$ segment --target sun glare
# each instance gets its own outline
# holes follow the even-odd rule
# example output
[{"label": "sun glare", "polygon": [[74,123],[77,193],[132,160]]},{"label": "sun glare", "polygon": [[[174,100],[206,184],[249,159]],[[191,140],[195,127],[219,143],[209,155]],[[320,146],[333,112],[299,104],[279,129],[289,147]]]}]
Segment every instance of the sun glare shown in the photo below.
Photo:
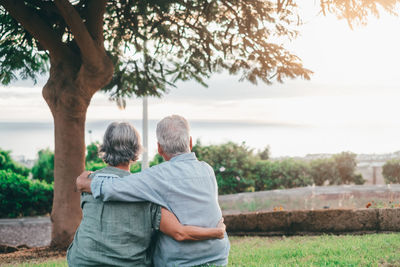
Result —
[{"label": "sun glare", "polygon": [[291,50],[298,54],[303,60],[304,64],[315,72],[312,78],[314,82],[319,81],[334,83],[347,83],[356,85],[373,83],[380,84],[400,84],[397,71],[397,66],[400,61],[400,53],[397,51],[400,46],[400,37],[395,31],[400,28],[400,18],[383,13],[380,18],[370,17],[366,26],[355,26],[352,31],[345,20],[338,21],[333,15],[321,16],[311,16],[305,23],[301,30],[301,36],[290,45]]}]

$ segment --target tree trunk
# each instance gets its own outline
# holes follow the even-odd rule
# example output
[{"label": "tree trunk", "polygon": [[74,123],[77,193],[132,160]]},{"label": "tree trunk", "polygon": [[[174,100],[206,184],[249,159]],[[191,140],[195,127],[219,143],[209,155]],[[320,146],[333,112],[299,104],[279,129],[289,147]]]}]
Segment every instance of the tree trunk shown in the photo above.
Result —
[{"label": "tree trunk", "polygon": [[[84,138],[86,111],[92,97],[95,93],[109,83],[113,74],[113,64],[105,51],[103,31],[103,19],[106,8],[106,0],[97,0],[85,1],[84,10],[85,17],[83,19],[77,8],[69,0],[55,0],[37,9],[25,2],[30,1],[0,0],[1,5],[30,33],[27,40],[33,37],[40,43],[41,49],[48,51],[50,58],[50,77],[43,89],[43,96],[51,110],[54,119],[55,133],[54,196],[51,217],[53,224],[51,245],[62,248],[68,247],[82,216],[79,203],[80,201],[79,194],[75,189],[75,178],[84,170],[85,148]],[[39,11],[53,13],[57,16],[53,22],[47,21],[48,17],[41,18]],[[68,32],[68,41],[63,39]],[[58,29],[61,24],[62,28]]]},{"label": "tree trunk", "polygon": [[75,182],[76,177],[84,170],[85,158],[85,145],[84,141],[85,131],[85,113],[78,117],[71,117],[69,113],[65,112],[56,112],[54,118],[55,140],[55,164],[54,177],[55,175],[53,205],[51,214],[52,228],[52,237],[51,246],[64,247],[71,243],[74,234],[82,216],[80,206],[80,194],[76,191]]},{"label": "tree trunk", "polygon": [[53,205],[51,215],[52,227],[51,246],[61,248],[65,248],[72,242],[74,234],[81,220],[82,215],[80,207],[80,193],[76,191],[75,181],[77,176],[84,170],[85,164],[85,128],[86,112],[93,94],[108,82],[112,75],[113,68],[107,57],[104,61],[110,63],[106,69],[101,71],[94,69],[90,71],[84,68],[79,57],[75,58],[67,61],[57,62],[51,62],[50,77],[43,90],[43,96],[48,104],[54,118],[55,142],[54,183],[54,192]]}]

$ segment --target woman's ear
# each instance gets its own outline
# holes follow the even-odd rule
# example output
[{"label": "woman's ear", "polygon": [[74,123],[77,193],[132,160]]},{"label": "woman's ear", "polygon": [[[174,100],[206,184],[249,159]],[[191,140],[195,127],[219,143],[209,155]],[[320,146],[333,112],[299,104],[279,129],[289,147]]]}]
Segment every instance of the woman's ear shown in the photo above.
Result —
[{"label": "woman's ear", "polygon": [[190,135],[190,152],[192,149],[192,137]]}]

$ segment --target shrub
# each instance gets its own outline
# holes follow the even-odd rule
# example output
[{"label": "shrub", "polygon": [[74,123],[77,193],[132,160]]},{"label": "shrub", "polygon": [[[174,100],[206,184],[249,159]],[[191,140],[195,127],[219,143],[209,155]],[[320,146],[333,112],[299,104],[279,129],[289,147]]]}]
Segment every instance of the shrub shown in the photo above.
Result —
[{"label": "shrub", "polygon": [[152,161],[151,161],[149,165],[150,165],[150,167],[157,165],[165,161],[163,157],[159,154],[157,153],[154,157]]},{"label": "shrub", "polygon": [[0,170],[0,203],[1,207],[0,212],[0,217],[8,217],[10,218],[22,216],[30,216],[47,214],[51,212],[52,201],[53,197],[53,186],[43,181],[36,180],[32,180],[9,170]]},{"label": "shrub", "polygon": [[336,184],[351,184],[349,183],[363,184],[365,181],[360,174],[356,175],[355,170],[357,165],[356,158],[356,154],[349,152],[342,152],[342,153],[334,155],[333,158],[335,162],[335,166],[337,170],[339,179],[336,182]]},{"label": "shrub", "polygon": [[141,171],[141,162],[139,161],[131,165],[130,170],[131,173],[136,173]]},{"label": "shrub", "polygon": [[279,176],[280,175],[281,175],[280,167],[280,163],[278,162],[266,161],[258,161],[255,166],[254,169],[254,173],[256,178],[255,181],[255,191],[258,191],[271,190],[276,188],[276,182],[274,178]]},{"label": "shrub", "polygon": [[247,191],[256,191],[289,188],[301,187],[313,184],[322,185],[327,181],[330,185],[339,184],[346,184],[353,183],[362,185],[365,181],[360,174],[355,174],[356,164],[356,154],[344,152],[327,159],[320,159],[309,161],[291,159],[287,159],[279,161],[269,161],[269,147],[255,154],[252,149],[247,148],[244,143],[240,145],[230,142],[225,144],[219,145],[202,146],[198,141],[191,151],[195,152],[199,160],[203,160],[211,165],[215,172],[219,188],[219,194],[237,193]]},{"label": "shrub", "polygon": [[339,183],[339,176],[337,171],[335,162],[333,158],[329,158],[327,159],[317,159],[310,162],[310,174],[315,184],[319,186],[324,185],[325,182],[328,181],[330,185]]},{"label": "shrub", "polygon": [[270,147],[268,146],[266,147],[262,150],[257,153],[257,156],[262,160],[268,160],[270,157]]},{"label": "shrub", "polygon": [[[92,171],[96,171],[103,168],[107,166],[107,164],[103,162],[100,158],[89,157],[91,160],[86,162],[86,170]],[[130,172],[132,173],[136,173],[141,171],[141,163],[142,162],[138,161],[131,165]],[[157,154],[150,163],[149,165],[152,166],[156,165],[164,161],[164,160],[161,156]],[[90,146],[92,150],[91,150],[93,153],[93,144],[95,144],[94,142],[88,146],[88,152],[89,150],[89,146]],[[87,157],[86,157],[87,160],[89,158]]]},{"label": "shrub", "polygon": [[89,144],[86,148],[86,156],[85,160],[87,164],[89,162],[102,163],[103,161],[99,156],[99,149],[100,143],[97,141]]},{"label": "shrub", "polygon": [[280,167],[281,175],[276,178],[276,188],[289,188],[302,187],[313,184],[313,181],[309,171],[309,166],[306,162],[298,160],[291,159],[287,159],[280,162]]},{"label": "shrub", "polygon": [[[86,164],[86,170],[91,171],[96,171],[101,169],[107,166],[107,164],[103,162],[98,163],[96,162],[91,161]],[[137,162],[133,164],[132,163],[130,170],[131,173],[141,172],[141,162]]]},{"label": "shrub", "polygon": [[361,174],[354,174],[353,178],[353,182],[357,185],[363,185],[365,182],[366,181]]},{"label": "shrub", "polygon": [[192,150],[197,155],[198,159],[206,162],[212,166],[215,172],[220,194],[224,194],[237,193],[247,191],[254,191],[254,175],[253,171],[257,158],[253,155],[253,150],[246,147],[244,143],[240,145],[230,142],[220,145],[202,146],[200,142],[198,141]]},{"label": "shrub", "polygon": [[28,176],[30,171],[30,169],[21,165],[13,160],[10,155],[11,151],[7,151],[3,150],[0,149],[0,170],[10,170],[15,173],[20,174],[24,176]]},{"label": "shrub", "polygon": [[309,167],[307,163],[303,161],[291,159],[284,159],[286,160],[272,162],[268,161],[258,161],[255,167],[254,171],[256,179],[256,190],[267,190],[300,187],[311,185],[313,182],[312,178],[309,173]]},{"label": "shrub", "polygon": [[382,170],[382,174],[384,177],[384,179],[387,184],[392,183],[400,183],[400,160],[398,159],[394,159],[396,160],[390,160],[385,163]]},{"label": "shrub", "polygon": [[54,154],[51,150],[47,148],[48,149],[43,149],[38,151],[38,158],[34,165],[32,169],[32,174],[34,179],[43,180],[47,182],[48,183],[52,183],[54,180]]},{"label": "shrub", "polygon": [[348,152],[342,152],[342,153],[334,155],[330,158],[324,159],[317,159],[310,162],[310,174],[313,180],[316,185],[322,185],[326,182],[329,182],[329,185],[335,185],[355,183],[356,184],[364,184],[365,182],[361,174],[356,174],[355,172],[357,163],[356,162],[356,154]]},{"label": "shrub", "polygon": [[103,162],[95,162],[91,161],[86,163],[86,170],[91,171],[96,171],[103,168],[107,166],[107,164]]},{"label": "shrub", "polygon": [[107,166],[99,156],[99,149],[100,143],[97,141],[89,144],[86,148],[85,168],[87,170],[92,171],[96,171],[103,168]]}]

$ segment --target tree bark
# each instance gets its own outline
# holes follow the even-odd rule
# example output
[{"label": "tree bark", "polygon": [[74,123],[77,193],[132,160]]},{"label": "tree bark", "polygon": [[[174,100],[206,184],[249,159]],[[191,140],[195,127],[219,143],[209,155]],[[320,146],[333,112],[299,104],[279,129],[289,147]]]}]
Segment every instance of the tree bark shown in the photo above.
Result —
[{"label": "tree bark", "polygon": [[50,77],[43,89],[43,96],[48,104],[52,113],[54,121],[55,139],[54,188],[54,194],[53,205],[51,214],[52,228],[51,246],[59,248],[65,248],[72,242],[74,234],[81,220],[82,216],[80,206],[80,194],[76,191],[75,182],[76,177],[84,170],[85,164],[85,128],[86,112],[93,94],[107,84],[111,78],[113,71],[112,63],[104,53],[104,64],[101,68],[91,69],[85,68],[79,55],[74,58],[65,58],[61,61],[51,62]]},{"label": "tree bark", "polygon": [[55,139],[55,164],[54,177],[55,175],[53,205],[51,214],[52,228],[52,237],[51,244],[52,246],[64,248],[71,243],[74,234],[81,220],[80,198],[80,194],[76,191],[75,182],[76,177],[84,170],[85,158],[85,145],[84,141],[85,129],[85,113],[78,117],[71,117],[67,112],[56,112],[54,119]]}]

